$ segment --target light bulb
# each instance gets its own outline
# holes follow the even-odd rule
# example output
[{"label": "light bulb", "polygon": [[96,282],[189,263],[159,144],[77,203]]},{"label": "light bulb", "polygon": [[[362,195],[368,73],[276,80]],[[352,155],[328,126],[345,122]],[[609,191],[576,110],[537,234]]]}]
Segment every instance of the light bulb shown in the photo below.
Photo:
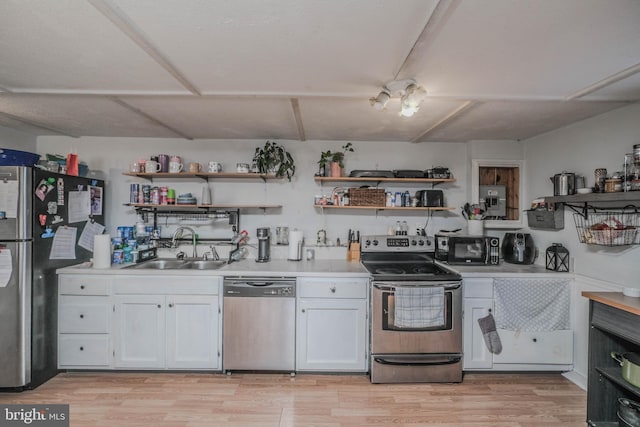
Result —
[{"label": "light bulb", "polygon": [[370,102],[374,109],[378,111],[384,111],[385,108],[390,98],[390,94],[389,93],[385,91],[381,91],[375,98],[370,98]]}]

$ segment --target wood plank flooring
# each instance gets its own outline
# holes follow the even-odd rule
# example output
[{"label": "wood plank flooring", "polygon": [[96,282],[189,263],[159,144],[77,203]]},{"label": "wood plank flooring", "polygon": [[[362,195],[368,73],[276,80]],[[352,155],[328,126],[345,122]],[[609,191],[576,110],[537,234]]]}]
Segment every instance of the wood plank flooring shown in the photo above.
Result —
[{"label": "wood plank flooring", "polygon": [[70,425],[74,427],[93,426],[141,426],[182,427],[218,426],[241,427],[358,427],[363,426],[428,427],[494,427],[586,426],[586,392],[556,373],[496,374],[466,374],[462,384],[371,384],[366,375],[318,375],[300,374],[294,377],[284,374],[235,373],[231,375],[200,373],[87,373],[72,372],[61,374],[35,390],[19,393],[0,393],[0,403],[50,404],[70,403]]}]

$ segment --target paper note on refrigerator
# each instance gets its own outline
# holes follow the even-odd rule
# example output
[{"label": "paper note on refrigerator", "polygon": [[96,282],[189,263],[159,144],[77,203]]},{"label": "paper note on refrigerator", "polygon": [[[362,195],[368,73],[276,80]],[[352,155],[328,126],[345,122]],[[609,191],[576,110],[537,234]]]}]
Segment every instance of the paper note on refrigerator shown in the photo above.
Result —
[{"label": "paper note on refrigerator", "polygon": [[17,213],[19,190],[19,186],[18,181],[14,180],[9,180],[5,181],[0,181],[0,211],[6,211],[6,218],[17,218]]},{"label": "paper note on refrigerator", "polygon": [[2,248],[4,249],[0,249],[0,287],[6,287],[10,280],[12,272],[12,257],[10,249]]},{"label": "paper note on refrigerator", "polygon": [[52,259],[76,259],[76,255],[75,250],[76,244],[77,228],[73,227],[68,227],[58,227],[54,236],[49,258]]},{"label": "paper note on refrigerator", "polygon": [[68,196],[68,217],[67,219],[68,223],[73,223],[85,221],[87,220],[91,213],[91,200],[89,191],[69,191]]},{"label": "paper note on refrigerator", "polygon": [[92,252],[93,252],[94,237],[103,233],[105,226],[96,222],[88,221],[83,230],[78,241],[78,245]]}]

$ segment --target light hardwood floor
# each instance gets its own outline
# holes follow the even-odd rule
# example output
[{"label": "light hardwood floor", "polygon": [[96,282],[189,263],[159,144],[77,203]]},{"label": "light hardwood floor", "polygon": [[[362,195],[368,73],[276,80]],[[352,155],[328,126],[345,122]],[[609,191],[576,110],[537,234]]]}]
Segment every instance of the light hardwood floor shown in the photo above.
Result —
[{"label": "light hardwood floor", "polygon": [[185,427],[208,426],[261,427],[339,427],[380,426],[413,427],[421,426],[474,427],[486,426],[507,427],[586,426],[586,393],[559,374],[536,373],[518,374],[465,374],[462,384],[371,384],[365,375],[300,375],[237,373],[231,375],[198,373],[81,373],[62,373],[35,390],[20,393],[0,394],[0,404],[17,403],[40,404],[69,403],[71,426],[140,426]]}]

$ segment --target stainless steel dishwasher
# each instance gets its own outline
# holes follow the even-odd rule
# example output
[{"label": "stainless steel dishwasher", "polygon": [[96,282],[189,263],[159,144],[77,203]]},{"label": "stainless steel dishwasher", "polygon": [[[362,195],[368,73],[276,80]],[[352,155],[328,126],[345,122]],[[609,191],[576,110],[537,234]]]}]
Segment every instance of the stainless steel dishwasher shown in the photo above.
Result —
[{"label": "stainless steel dishwasher", "polygon": [[295,278],[285,277],[229,277],[224,279],[223,300],[223,370],[229,374],[234,370],[252,370],[289,371],[293,374],[295,370]]}]

